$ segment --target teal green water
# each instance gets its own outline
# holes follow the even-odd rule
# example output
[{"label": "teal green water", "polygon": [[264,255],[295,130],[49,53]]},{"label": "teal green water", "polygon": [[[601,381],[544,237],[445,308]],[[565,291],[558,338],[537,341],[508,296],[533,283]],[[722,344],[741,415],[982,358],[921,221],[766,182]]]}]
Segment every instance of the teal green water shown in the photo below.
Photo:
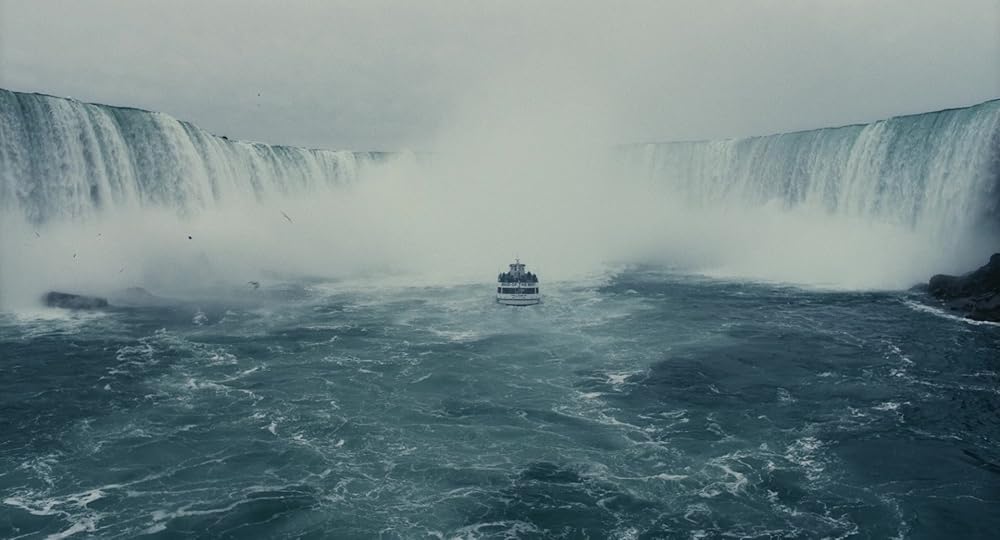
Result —
[{"label": "teal green water", "polygon": [[550,538],[943,538],[991,538],[1000,525],[1000,373],[1000,327],[969,324],[922,307],[922,297],[901,293],[832,293],[631,270],[586,283],[546,284],[544,305],[524,309],[497,306],[490,285],[441,288],[365,288],[343,284],[267,285],[238,302],[181,302],[161,308],[117,308],[105,313],[1,315],[0,332],[0,538],[62,537]]}]

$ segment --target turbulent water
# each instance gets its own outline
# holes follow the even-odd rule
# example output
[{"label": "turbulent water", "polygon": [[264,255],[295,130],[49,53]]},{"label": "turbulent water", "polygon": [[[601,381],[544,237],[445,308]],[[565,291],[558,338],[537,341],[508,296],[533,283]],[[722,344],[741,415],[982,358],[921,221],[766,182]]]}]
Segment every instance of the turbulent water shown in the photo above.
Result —
[{"label": "turbulent water", "polygon": [[[1000,524],[1000,325],[960,320],[908,286],[936,272],[968,270],[997,250],[1000,101],[861,125],[728,141],[634,145],[603,152],[514,146],[427,157],[300,149],[231,140],[162,114],[0,90],[0,433],[0,537],[621,538],[992,538]],[[541,278],[543,305],[512,309],[493,302],[491,277],[517,251]],[[41,292],[54,289],[110,296],[110,309],[71,312],[39,306]]]},{"label": "turbulent water", "polygon": [[465,538],[777,538],[991,538],[1000,524],[1000,365],[1000,327],[972,324],[923,308],[919,297],[886,293],[829,293],[633,270],[586,282],[548,284],[545,304],[532,309],[497,306],[486,287],[376,287],[369,283],[312,284],[261,289],[237,305],[202,300],[157,308],[122,308],[94,315],[7,315],[0,322],[2,441],[0,448],[0,536],[204,537]]}]

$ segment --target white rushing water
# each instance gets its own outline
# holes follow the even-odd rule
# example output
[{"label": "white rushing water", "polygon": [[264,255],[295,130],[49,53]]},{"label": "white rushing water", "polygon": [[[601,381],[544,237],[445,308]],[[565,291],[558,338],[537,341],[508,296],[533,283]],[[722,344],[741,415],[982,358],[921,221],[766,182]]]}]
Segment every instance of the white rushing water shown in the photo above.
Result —
[{"label": "white rushing water", "polygon": [[67,99],[0,90],[0,209],[21,214],[34,223],[91,217],[99,213],[158,206],[189,213],[218,207],[225,203],[265,200],[283,195],[307,193],[356,181],[362,167],[379,159],[379,154],[307,149],[231,140],[210,133],[162,113],[83,103]]},{"label": "white rushing water", "polygon": [[699,205],[714,205],[724,201],[742,206],[777,204],[785,208],[810,207],[835,215],[925,229],[942,236],[959,235],[996,217],[1000,197],[997,182],[1000,177],[1000,100],[971,107],[893,118],[873,123],[732,140],[634,145],[623,149],[630,169]]},{"label": "white rushing water", "polygon": [[606,263],[652,262],[706,275],[778,281],[834,288],[904,288],[937,272],[960,272],[980,264],[997,246],[1000,161],[1000,101],[858,125],[733,140],[626,145],[609,150],[563,143],[579,139],[569,126],[540,126],[552,144],[534,137],[460,130],[455,151],[424,155],[315,150],[230,140],[164,114],[0,89],[0,304],[35,302],[41,291],[58,288],[98,292],[137,285],[162,289],[213,283],[239,284],[271,275],[340,277],[374,271],[432,275],[437,282],[475,281],[518,253],[549,281],[602,270]]}]

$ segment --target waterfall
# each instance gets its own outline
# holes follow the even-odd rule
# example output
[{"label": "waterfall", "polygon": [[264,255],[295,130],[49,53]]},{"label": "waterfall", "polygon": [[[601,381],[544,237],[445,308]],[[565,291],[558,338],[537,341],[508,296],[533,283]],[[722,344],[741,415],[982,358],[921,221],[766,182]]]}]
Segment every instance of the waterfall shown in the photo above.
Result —
[{"label": "waterfall", "polygon": [[730,140],[624,145],[607,152],[562,145],[533,145],[527,153],[469,133],[467,150],[423,155],[316,150],[231,140],[162,113],[0,90],[0,295],[26,302],[53,288],[99,291],[130,284],[165,288],[230,280],[254,280],[268,274],[335,276],[377,271],[407,271],[472,276],[519,251],[548,269],[547,277],[571,276],[604,263],[660,262],[694,272],[842,288],[905,288],[938,272],[958,273],[979,265],[1000,245],[1000,100],[958,109],[897,117],[866,124]]},{"label": "waterfall", "polygon": [[997,225],[1000,202],[1000,99],[965,108],[898,117],[866,124],[730,140],[633,145],[621,148],[627,168],[642,178],[658,185],[688,204],[754,206],[776,204],[786,209],[804,207],[846,218],[893,224],[942,236],[960,235],[984,224]]},{"label": "waterfall", "polygon": [[354,182],[363,166],[381,159],[381,154],[307,149],[230,140],[164,114],[136,109],[83,103],[68,99],[0,90],[0,209],[8,213],[17,213],[34,223],[86,218],[104,211],[153,207],[171,208],[183,213],[199,212],[229,202],[265,199],[272,195],[304,193]]}]

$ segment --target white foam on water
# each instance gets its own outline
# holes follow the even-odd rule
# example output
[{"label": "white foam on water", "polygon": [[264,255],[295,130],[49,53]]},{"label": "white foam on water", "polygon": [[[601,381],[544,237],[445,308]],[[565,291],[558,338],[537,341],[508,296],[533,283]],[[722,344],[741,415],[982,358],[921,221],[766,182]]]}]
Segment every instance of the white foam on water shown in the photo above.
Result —
[{"label": "white foam on water", "polygon": [[605,377],[604,383],[610,385],[614,392],[622,392],[629,385],[635,383],[634,379],[647,373],[645,368],[640,370],[607,371],[603,373]]},{"label": "white foam on water", "polygon": [[449,330],[445,329],[427,328],[430,332],[437,336],[444,338],[448,341],[454,343],[467,343],[476,341],[482,338],[482,335],[479,331],[470,329],[462,330]]},{"label": "white foam on water", "polygon": [[47,540],[58,540],[72,536],[79,533],[96,531],[97,519],[92,517],[86,517],[75,521],[69,528],[57,533],[46,536]]},{"label": "white foam on water", "polygon": [[791,394],[787,389],[782,388],[778,388],[776,392],[779,402],[786,404],[794,403],[797,401]]},{"label": "white foam on water", "polygon": [[[212,353],[208,360],[212,364],[226,365],[237,364],[239,359],[233,354],[227,351],[221,349]],[[260,368],[253,368],[245,373],[251,373]]]},{"label": "white foam on water", "polygon": [[166,530],[166,523],[156,523],[144,529],[139,533],[142,535],[152,535]]},{"label": "white foam on water", "polygon": [[544,532],[531,523],[519,520],[505,520],[477,523],[462,527],[453,532],[448,534],[449,540],[477,540],[488,537],[519,538],[529,535],[536,535]]},{"label": "white foam on water", "polygon": [[102,519],[103,514],[95,512],[89,509],[89,505],[106,497],[106,490],[118,489],[124,486],[117,484],[110,484],[105,486],[63,496],[48,496],[29,491],[3,499],[2,503],[17,508],[37,516],[59,516],[71,523],[69,527],[57,533],[48,535],[47,538],[60,539],[86,532],[96,532],[97,523]]},{"label": "white foam on water", "polygon": [[805,436],[797,439],[787,446],[784,454],[784,458],[802,469],[809,480],[813,482],[821,480],[824,474],[826,465],[824,456],[822,452],[824,445],[819,439],[809,436]]},{"label": "white foam on water", "polygon": [[873,407],[871,407],[875,410],[880,411],[896,411],[903,405],[909,405],[909,402],[901,402],[886,401],[888,402],[883,402]]},{"label": "white foam on water", "polygon": [[975,326],[989,326],[1000,327],[1000,323],[988,321],[983,321],[975,320],[964,317],[954,315],[943,309],[924,304],[911,300],[904,300],[903,304],[915,311],[931,314],[942,318]]}]

